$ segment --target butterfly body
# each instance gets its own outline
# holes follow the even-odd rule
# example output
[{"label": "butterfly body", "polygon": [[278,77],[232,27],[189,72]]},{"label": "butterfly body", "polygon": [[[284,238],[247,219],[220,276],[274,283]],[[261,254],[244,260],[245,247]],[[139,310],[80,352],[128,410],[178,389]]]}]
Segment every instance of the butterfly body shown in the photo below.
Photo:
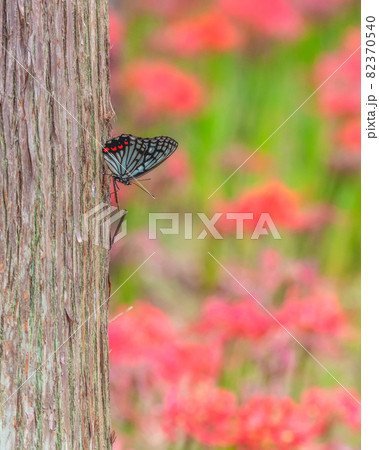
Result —
[{"label": "butterfly body", "polygon": [[115,182],[119,182],[126,185],[131,185],[130,178],[125,178],[119,177],[113,174],[112,175],[112,176]]},{"label": "butterfly body", "polygon": [[138,137],[128,134],[124,134],[109,140],[105,144],[103,148],[104,157],[115,181],[126,185],[130,185],[132,181],[144,175],[159,165],[172,155],[177,148],[178,144],[174,139],[166,136],[160,136],[152,138],[144,138]]}]

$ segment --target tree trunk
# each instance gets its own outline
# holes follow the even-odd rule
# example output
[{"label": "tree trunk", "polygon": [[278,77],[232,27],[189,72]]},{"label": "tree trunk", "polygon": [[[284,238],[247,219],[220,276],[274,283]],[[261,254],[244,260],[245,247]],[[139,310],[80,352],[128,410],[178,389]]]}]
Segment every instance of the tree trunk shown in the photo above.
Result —
[{"label": "tree trunk", "polygon": [[0,313],[0,449],[102,449],[111,448],[108,375],[108,343],[107,330],[109,286],[108,279],[108,250],[95,244],[93,238],[95,234],[90,221],[88,239],[83,234],[84,213],[104,201],[105,183],[101,145],[109,136],[109,119],[112,113],[109,97],[109,57],[107,0],[0,0],[0,242]]}]

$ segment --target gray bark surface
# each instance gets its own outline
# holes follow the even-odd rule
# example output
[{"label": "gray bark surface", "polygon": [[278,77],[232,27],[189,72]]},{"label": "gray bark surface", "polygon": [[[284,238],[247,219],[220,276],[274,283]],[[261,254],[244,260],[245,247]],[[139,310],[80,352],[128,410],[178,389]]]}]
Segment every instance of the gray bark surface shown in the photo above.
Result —
[{"label": "gray bark surface", "polygon": [[112,114],[109,96],[109,53],[107,0],[28,0],[0,0],[0,328],[0,449],[111,449],[108,370],[108,308],[109,286],[108,279],[109,257],[108,250],[94,244],[91,220],[88,241],[83,234],[83,214],[104,200],[107,182],[103,175],[101,144],[109,137],[109,119]]}]

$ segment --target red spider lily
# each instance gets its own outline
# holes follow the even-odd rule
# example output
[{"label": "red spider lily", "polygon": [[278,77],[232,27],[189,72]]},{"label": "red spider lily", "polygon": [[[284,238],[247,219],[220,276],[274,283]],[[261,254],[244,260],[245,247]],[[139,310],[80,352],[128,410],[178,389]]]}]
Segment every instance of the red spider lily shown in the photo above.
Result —
[{"label": "red spider lily", "polygon": [[[345,38],[342,47],[337,51],[324,55],[317,64],[315,70],[315,75],[316,83],[319,85],[334,73],[334,74],[325,84],[319,92],[319,102],[321,111],[327,115],[345,116],[348,115],[360,116],[361,91],[360,87],[361,81],[361,53],[359,49],[352,57],[351,55],[360,45],[360,30],[354,30],[349,32]],[[349,57],[351,58],[344,63]]]},{"label": "red spider lily", "polygon": [[207,301],[203,309],[202,315],[196,327],[200,331],[207,334],[214,334],[223,341],[235,338],[240,338],[257,339],[263,336],[272,329],[275,324],[272,318],[255,303],[253,299],[247,299],[236,302],[232,304],[227,303],[225,300],[211,297]]},{"label": "red spider lily", "polygon": [[140,412],[133,398],[136,388],[140,398],[143,399],[143,405],[157,406],[158,398],[162,396],[169,386],[176,386],[188,383],[198,383],[205,380],[212,380],[218,376],[220,370],[222,358],[221,346],[216,343],[210,344],[204,340],[200,343],[194,340],[188,340],[182,337],[165,314],[156,308],[143,302],[138,302],[133,309],[110,323],[109,330],[110,361],[111,365],[110,378],[112,390],[112,404],[115,412],[120,417],[137,424],[155,419],[147,412]]},{"label": "red spider lily", "polygon": [[324,434],[333,423],[337,421],[345,424],[350,427],[354,432],[360,429],[361,423],[359,398],[354,391],[350,391],[355,399],[347,392],[341,388],[331,389],[325,389],[313,387],[303,393],[300,403],[304,416],[309,417],[313,424],[313,433],[319,435]]},{"label": "red spider lily", "polygon": [[[163,415],[163,427],[171,440],[177,440],[182,435],[188,436],[205,445],[224,446],[235,445],[240,449],[256,449],[275,448],[281,450],[289,450],[303,448],[312,448],[314,439],[325,434],[330,426],[336,422],[345,423],[355,430],[359,429],[359,405],[352,399],[348,400],[349,395],[344,391],[337,389],[331,389],[311,388],[304,393],[299,404],[289,397],[276,397],[271,395],[255,394],[249,401],[238,408],[234,394],[224,389],[219,388],[207,383],[203,383],[188,389],[186,393],[181,392],[177,389],[172,390],[166,395]],[[342,404],[339,396],[343,397]]]},{"label": "red spider lily", "polygon": [[[354,431],[360,428],[359,405],[344,390],[312,388],[305,392],[299,404],[288,398],[278,398],[261,394],[255,395],[239,408],[237,404],[235,394],[213,385],[221,370],[223,346],[208,340],[199,341],[199,336],[188,337],[177,329],[163,312],[147,303],[138,302],[133,309],[110,324],[109,328],[111,372],[110,376],[113,395],[113,405],[118,411],[118,415],[139,426],[161,426],[172,441],[186,437],[208,446],[235,446],[240,449],[255,448],[276,448],[284,450],[299,448],[310,448],[313,439],[326,433],[336,423],[344,423]],[[218,333],[225,339],[242,337],[252,339],[271,336],[267,333],[274,328],[278,330],[277,323],[249,299],[229,305],[219,298],[210,298],[206,305],[197,330],[205,332],[208,337]],[[328,334],[338,334],[340,329],[335,298],[325,294],[299,300],[293,293],[274,314],[285,322],[288,328],[295,326],[307,333]],[[129,402],[136,388],[141,399],[140,410]],[[266,260],[266,266],[276,267],[280,261],[272,253]],[[283,347],[276,349],[283,358]],[[272,344],[274,339],[270,338],[267,342]],[[159,412],[163,400],[163,411]]]},{"label": "red spider lily", "polygon": [[116,366],[127,367],[129,372],[135,368],[143,368],[145,374],[149,374],[166,383],[177,383],[182,380],[196,381],[215,378],[219,372],[222,359],[221,346],[215,342],[188,340],[178,332],[169,319],[163,312],[152,306],[139,301],[132,310],[122,316],[109,326],[110,361]]},{"label": "red spider lily", "polygon": [[359,154],[361,149],[361,122],[360,118],[355,118],[346,121],[339,130],[337,137],[337,143],[340,148],[345,151],[352,153]]},{"label": "red spider lily", "polygon": [[308,296],[304,298],[300,298],[292,293],[286,299],[282,307],[278,310],[277,315],[278,320],[287,328],[295,331],[299,333],[315,333],[319,335],[345,336],[347,322],[346,317],[337,298],[334,294],[324,292],[320,292]]},{"label": "red spider lily", "polygon": [[186,395],[181,394],[174,390],[166,396],[164,410],[164,429],[171,439],[175,439],[178,434],[184,434],[195,439],[205,445],[219,446],[234,445],[237,435],[237,405],[234,393],[208,384],[200,384],[195,387],[191,388]]},{"label": "red spider lily", "polygon": [[[300,198],[298,194],[279,181],[274,181],[260,187],[248,190],[233,201],[218,205],[217,211],[224,211],[228,213],[254,213],[253,219],[245,220],[245,229],[254,230],[260,217],[264,213],[268,213],[276,227],[291,230],[305,230],[314,228],[328,220],[330,215],[329,210],[323,208],[319,208],[306,213],[300,209]],[[217,227],[220,231],[229,232],[235,232],[235,221],[227,219],[225,213],[217,223]]]},{"label": "red spider lily", "polygon": [[220,373],[222,360],[222,347],[216,342],[209,343],[204,341],[200,342],[182,342],[178,344],[176,348],[177,352],[177,370],[178,376],[175,377],[174,381],[177,381],[183,378],[189,379],[190,381],[209,380],[215,379]]},{"label": "red spider lily", "polygon": [[300,298],[293,294],[286,299],[282,307],[275,309],[271,309],[271,313],[278,321],[274,319],[257,303],[251,297],[231,304],[222,299],[212,297],[206,301],[200,320],[195,326],[199,331],[208,335],[214,335],[222,341],[238,338],[243,338],[255,340],[267,335],[271,331],[279,327],[279,323],[296,334],[311,334],[344,337],[347,331],[347,321],[336,296],[329,293],[319,293]]},{"label": "red spider lily", "polygon": [[153,35],[152,41],[161,49],[171,51],[183,56],[193,55],[210,51],[228,51],[236,48],[240,46],[242,42],[242,34],[230,20],[224,15],[216,11],[212,11],[193,18],[183,20],[168,26]]},{"label": "red spider lily", "polygon": [[[334,395],[333,401],[339,413],[341,420],[352,429],[356,431],[359,431],[361,427],[361,410],[359,402],[358,404],[359,399],[358,395],[354,391],[350,391],[354,395],[355,399],[345,391],[339,388]],[[358,401],[354,400],[357,399]]]},{"label": "red spider lily", "polygon": [[124,87],[131,92],[134,92],[138,98],[138,110],[141,115],[154,119],[163,114],[182,117],[192,115],[198,112],[203,103],[203,89],[199,82],[194,76],[184,73],[174,66],[163,62],[141,61],[130,64],[126,72]]},{"label": "red spider lily", "polygon": [[291,398],[276,398],[272,396],[255,395],[248,403],[242,406],[239,412],[240,428],[240,435],[239,440],[241,448],[246,449],[257,448],[261,449],[268,448],[273,448],[281,450],[290,450],[306,444],[315,436],[312,424],[308,417],[304,415],[301,408]]},{"label": "red spider lily", "polygon": [[303,21],[301,17],[293,7],[288,0],[268,0],[264,1],[256,0],[219,0],[224,11],[231,16],[236,18],[250,26],[257,31],[274,38],[291,40],[299,37],[303,29]]},{"label": "red spider lily", "polygon": [[330,391],[316,387],[312,387],[303,393],[301,400],[302,412],[304,416],[309,418],[312,423],[312,427],[314,435],[320,435],[325,433],[332,423],[335,418],[335,406],[331,400]]},{"label": "red spider lily", "polygon": [[125,363],[129,366],[133,366],[137,365],[142,361],[155,361],[166,347],[176,340],[177,334],[175,329],[170,320],[164,312],[147,303],[141,302],[130,311],[119,318],[109,326],[109,334],[110,360],[119,364]]},{"label": "red spider lily", "polygon": [[[151,366],[151,372],[159,381],[163,381],[165,384],[194,383],[206,380],[212,380],[217,377],[221,369],[222,355],[221,346],[216,342],[210,344],[206,342],[201,343],[193,341],[187,341],[182,339],[167,346],[160,352],[155,355],[154,360],[154,366]],[[144,362],[147,364],[153,359],[151,357]]]}]

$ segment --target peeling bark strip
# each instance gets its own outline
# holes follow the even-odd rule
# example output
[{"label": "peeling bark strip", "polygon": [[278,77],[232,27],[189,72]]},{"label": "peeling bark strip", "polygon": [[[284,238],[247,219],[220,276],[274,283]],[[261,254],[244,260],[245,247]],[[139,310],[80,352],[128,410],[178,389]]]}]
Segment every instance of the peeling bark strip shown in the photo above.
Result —
[{"label": "peeling bark strip", "polygon": [[[0,298],[0,449],[111,449],[110,432],[108,370],[107,302],[99,311],[94,312],[108,298],[108,251],[91,243],[91,228],[88,242],[80,242],[83,214],[104,200],[105,183],[100,143],[108,139],[109,131],[106,118],[110,116],[108,19],[107,0],[0,0]],[[75,335],[68,338],[92,313],[93,315]]]}]

